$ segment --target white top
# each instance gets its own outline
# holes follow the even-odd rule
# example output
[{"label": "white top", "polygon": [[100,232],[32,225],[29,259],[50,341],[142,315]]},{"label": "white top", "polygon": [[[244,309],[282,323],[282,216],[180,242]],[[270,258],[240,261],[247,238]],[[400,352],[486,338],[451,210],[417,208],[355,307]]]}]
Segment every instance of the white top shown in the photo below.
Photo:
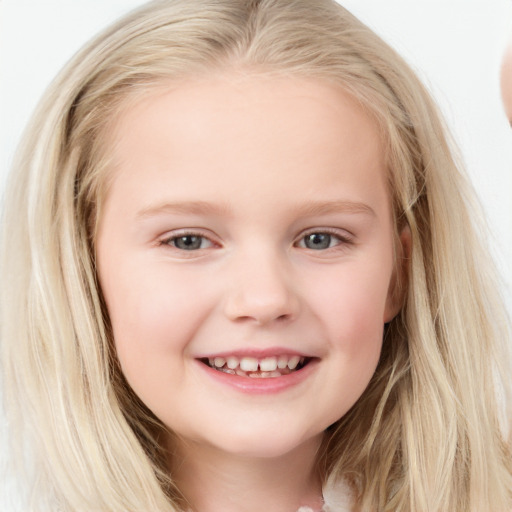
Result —
[{"label": "white top", "polygon": [[[329,480],[323,490],[323,495],[324,505],[321,512],[351,512],[353,509],[353,503],[352,492],[348,486],[343,482],[338,482],[335,484]],[[297,512],[315,512],[314,510],[307,506],[298,508]]]}]

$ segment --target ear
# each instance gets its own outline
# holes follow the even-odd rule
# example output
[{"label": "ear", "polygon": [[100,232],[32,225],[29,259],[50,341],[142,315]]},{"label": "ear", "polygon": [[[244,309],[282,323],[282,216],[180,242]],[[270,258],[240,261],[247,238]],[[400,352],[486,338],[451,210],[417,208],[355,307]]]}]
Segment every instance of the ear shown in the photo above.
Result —
[{"label": "ear", "polygon": [[412,248],[412,236],[408,224],[401,229],[396,246],[396,254],[394,267],[390,282],[384,315],[384,323],[387,323],[397,316],[403,306],[408,282],[409,272],[409,265]]}]

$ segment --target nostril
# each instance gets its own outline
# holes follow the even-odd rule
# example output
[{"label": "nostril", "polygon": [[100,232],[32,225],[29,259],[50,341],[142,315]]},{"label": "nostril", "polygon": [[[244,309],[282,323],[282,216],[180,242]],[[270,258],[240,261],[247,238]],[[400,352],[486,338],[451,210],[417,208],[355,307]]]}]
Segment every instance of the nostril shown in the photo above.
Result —
[{"label": "nostril", "polygon": [[225,297],[224,312],[229,319],[238,323],[243,322],[253,322],[260,325],[276,322],[283,323],[297,317],[300,307],[299,298],[294,291],[284,280],[282,276],[262,276],[258,279],[254,276],[250,278],[242,275],[242,279],[236,281],[228,291]]},{"label": "nostril", "polygon": [[268,314],[264,312],[259,312],[252,315],[244,315],[234,316],[230,319],[235,322],[238,323],[253,322],[259,325],[264,325],[269,324],[273,322],[283,324],[293,319],[294,315],[286,313],[284,314],[275,315],[270,312]]}]

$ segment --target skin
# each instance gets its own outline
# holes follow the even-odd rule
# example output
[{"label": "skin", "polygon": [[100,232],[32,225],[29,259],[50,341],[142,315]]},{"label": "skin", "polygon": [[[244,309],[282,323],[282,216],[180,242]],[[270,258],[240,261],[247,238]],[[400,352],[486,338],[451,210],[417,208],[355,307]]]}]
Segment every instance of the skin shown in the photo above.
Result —
[{"label": "skin", "polygon": [[[321,486],[314,463],[325,429],[345,414],[365,390],[379,360],[384,326],[400,309],[392,289],[396,275],[395,242],[383,150],[375,124],[344,90],[315,80],[242,76],[228,72],[162,89],[122,111],[111,132],[114,163],[113,180],[105,202],[97,236],[98,274],[112,323],[116,348],[123,372],[136,393],[157,416],[180,437],[170,464],[178,485],[197,512],[262,511],[295,511],[301,504],[321,509]],[[272,349],[283,351],[298,352],[314,358],[307,377],[286,390],[269,393],[246,393],[211,378],[199,356]],[[186,251],[176,246],[176,238],[189,232],[201,237],[199,249]],[[331,235],[329,247],[320,249],[305,244],[307,234],[327,232]]]},{"label": "skin", "polygon": [[503,102],[505,110],[507,117],[512,125],[512,40],[508,46],[503,58],[501,72],[501,90]]}]

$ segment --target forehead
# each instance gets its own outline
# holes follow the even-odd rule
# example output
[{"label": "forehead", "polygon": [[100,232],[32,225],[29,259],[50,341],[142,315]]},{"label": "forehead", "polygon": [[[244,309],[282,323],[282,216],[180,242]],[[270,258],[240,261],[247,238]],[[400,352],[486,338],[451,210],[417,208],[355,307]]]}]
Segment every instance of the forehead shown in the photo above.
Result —
[{"label": "forehead", "polygon": [[147,189],[154,193],[154,183],[159,183],[162,197],[193,187],[196,200],[208,200],[212,194],[222,197],[228,184],[232,193],[253,202],[257,193],[282,195],[294,189],[299,194],[311,196],[327,189],[342,176],[357,173],[369,190],[375,188],[376,180],[385,187],[386,177],[381,137],[377,125],[356,100],[339,86],[318,80],[294,77],[244,76],[226,73],[204,78],[166,84],[134,102],[127,103],[116,119],[109,134],[113,160],[113,184],[119,188],[131,182],[139,197]]},{"label": "forehead", "polygon": [[[305,100],[303,108],[297,109],[297,103],[293,107],[293,112],[287,111],[288,115],[299,116],[305,113],[312,114],[312,105],[318,109],[323,107],[335,117],[344,109],[343,116],[347,115],[346,105],[350,105],[353,114],[365,117],[369,124],[377,126],[370,118],[377,117],[368,101],[355,98],[342,83],[337,83],[332,79],[307,76],[294,72],[275,72],[255,69],[233,68],[214,68],[208,73],[203,72],[172,79],[157,79],[150,85],[141,84],[132,88],[133,92],[123,93],[124,100],[120,101],[116,107],[117,115],[113,116],[109,124],[109,132],[114,135],[119,134],[119,126],[139,118],[142,112],[148,112],[154,107],[172,104],[173,116],[178,122],[190,117],[194,109],[199,114],[201,108],[206,113],[218,110],[215,121],[231,123],[230,112],[223,107],[229,103],[230,108],[240,112],[244,109],[261,109],[262,115],[267,115],[266,107],[272,108],[275,120],[281,114],[296,100]],[[366,88],[361,83],[359,89],[364,89],[363,97],[369,96]],[[381,103],[375,97],[375,103]],[[283,108],[276,109],[275,105]]]}]

